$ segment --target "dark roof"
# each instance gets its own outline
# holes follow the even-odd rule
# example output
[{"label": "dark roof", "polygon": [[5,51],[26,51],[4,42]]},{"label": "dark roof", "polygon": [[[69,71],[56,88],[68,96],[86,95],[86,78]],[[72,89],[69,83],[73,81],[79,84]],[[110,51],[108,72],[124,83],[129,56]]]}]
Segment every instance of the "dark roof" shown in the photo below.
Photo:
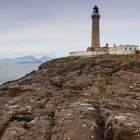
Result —
[{"label": "dark roof", "polygon": [[95,4],[95,7],[93,9],[94,12],[99,13],[99,9]]}]

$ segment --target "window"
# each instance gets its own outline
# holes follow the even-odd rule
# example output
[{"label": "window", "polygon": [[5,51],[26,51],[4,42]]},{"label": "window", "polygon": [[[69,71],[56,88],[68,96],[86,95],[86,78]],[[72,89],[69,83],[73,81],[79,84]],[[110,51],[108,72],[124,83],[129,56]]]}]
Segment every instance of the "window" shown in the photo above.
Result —
[{"label": "window", "polygon": [[131,46],[130,49],[131,50],[132,50]]},{"label": "window", "polygon": [[127,47],[125,47],[125,50],[127,50]]}]

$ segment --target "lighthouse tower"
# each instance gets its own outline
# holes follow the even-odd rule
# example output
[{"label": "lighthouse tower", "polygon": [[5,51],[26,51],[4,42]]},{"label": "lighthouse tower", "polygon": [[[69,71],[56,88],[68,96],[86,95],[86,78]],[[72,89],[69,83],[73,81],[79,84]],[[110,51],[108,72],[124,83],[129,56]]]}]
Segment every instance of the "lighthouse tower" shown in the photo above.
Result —
[{"label": "lighthouse tower", "polygon": [[98,50],[100,47],[100,24],[99,26],[100,22],[99,19],[100,21],[100,16],[98,7],[96,5],[93,9],[93,12],[91,16],[92,20],[92,31],[91,46],[91,50],[95,51],[99,51]]}]

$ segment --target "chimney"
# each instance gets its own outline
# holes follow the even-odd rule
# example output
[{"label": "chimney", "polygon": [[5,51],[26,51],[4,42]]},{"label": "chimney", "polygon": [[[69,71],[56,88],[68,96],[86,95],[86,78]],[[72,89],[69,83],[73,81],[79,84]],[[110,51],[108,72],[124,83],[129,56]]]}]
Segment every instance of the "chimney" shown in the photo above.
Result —
[{"label": "chimney", "polygon": [[109,45],[110,44],[106,43],[106,47],[109,47]]}]

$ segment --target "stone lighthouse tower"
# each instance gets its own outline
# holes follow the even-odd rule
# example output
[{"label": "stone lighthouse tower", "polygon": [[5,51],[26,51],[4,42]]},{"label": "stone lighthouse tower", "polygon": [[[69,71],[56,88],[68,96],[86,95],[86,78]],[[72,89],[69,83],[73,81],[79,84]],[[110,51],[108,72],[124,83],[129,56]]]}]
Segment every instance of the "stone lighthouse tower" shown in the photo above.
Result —
[{"label": "stone lighthouse tower", "polygon": [[91,50],[95,51],[99,51],[98,50],[100,46],[100,27],[99,23],[100,25],[99,19],[100,21],[100,17],[99,10],[97,6],[96,5],[93,9],[93,12],[91,16],[92,20],[92,31],[91,46]]}]

